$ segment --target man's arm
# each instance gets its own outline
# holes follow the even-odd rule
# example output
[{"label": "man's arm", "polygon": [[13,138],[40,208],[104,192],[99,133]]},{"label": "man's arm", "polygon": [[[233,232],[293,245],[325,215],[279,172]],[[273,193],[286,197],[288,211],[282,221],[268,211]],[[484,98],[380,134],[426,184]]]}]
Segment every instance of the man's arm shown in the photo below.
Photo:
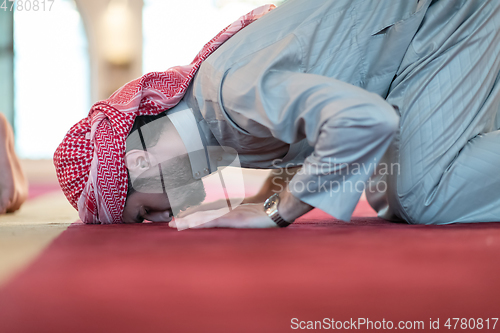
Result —
[{"label": "man's arm", "polygon": [[[262,185],[258,193],[252,196],[245,197],[240,204],[260,204],[263,208],[263,204],[273,193],[280,193],[286,189],[287,185],[296,173],[300,170],[300,166],[295,167],[291,167],[280,169],[272,169],[269,175]],[[196,212],[215,210],[225,208],[227,207],[227,199],[221,199],[213,202],[209,202],[199,206],[191,207],[184,211],[179,213],[177,217],[185,217]]]},{"label": "man's arm", "polygon": [[296,167],[291,167],[280,169],[273,169],[261,187],[258,193],[252,196],[245,198],[242,203],[244,204],[249,203],[262,203],[273,194],[281,192],[286,188],[288,183],[293,177],[300,169],[300,165]]},{"label": "man's arm", "polygon": [[280,193],[281,202],[278,208],[282,217],[287,221],[292,221],[313,209],[314,207],[301,201],[291,194],[288,190],[287,184],[289,183],[295,174],[299,171],[301,166],[284,168],[279,171],[275,169],[271,171],[268,177],[260,189],[258,193],[253,196],[245,198],[242,203],[246,204],[250,203],[261,204],[272,195],[275,193]]},{"label": "man's arm", "polygon": [[318,208],[339,219],[349,220],[369,178],[388,147],[399,126],[399,117],[393,107],[380,96],[350,84],[328,77],[305,73],[275,70],[266,72],[262,77],[251,79],[252,72],[240,69],[226,76],[222,89],[222,96],[225,110],[236,124],[249,133],[263,133],[267,130],[275,138],[287,143],[293,143],[305,139],[314,148],[314,152],[306,158],[302,167],[289,183],[278,208],[281,215],[291,221],[313,207]]},{"label": "man's arm", "polygon": [[[323,76],[283,71],[274,71],[266,76],[259,89],[246,86],[252,84],[245,72],[241,73],[242,77],[227,76],[222,92],[225,110],[239,126],[248,132],[268,130],[276,138],[284,142],[291,143],[306,139],[314,150],[281,193],[278,211],[285,220],[291,222],[313,208],[318,208],[335,217],[344,220],[349,220],[369,178],[373,172],[376,165],[385,152],[398,128],[399,118],[391,105],[377,95],[344,82]],[[196,225],[196,214],[192,215],[193,223],[198,228],[226,227],[233,228],[266,228],[277,227],[276,223],[264,212],[262,200],[271,190],[269,179],[254,200],[260,203],[240,205],[225,215],[203,224]],[[248,93],[253,90],[259,92],[259,96],[249,97]],[[258,99],[259,103],[250,103],[251,98]],[[253,126],[263,126],[263,128],[249,128]],[[175,220],[169,226],[176,227]]]}]

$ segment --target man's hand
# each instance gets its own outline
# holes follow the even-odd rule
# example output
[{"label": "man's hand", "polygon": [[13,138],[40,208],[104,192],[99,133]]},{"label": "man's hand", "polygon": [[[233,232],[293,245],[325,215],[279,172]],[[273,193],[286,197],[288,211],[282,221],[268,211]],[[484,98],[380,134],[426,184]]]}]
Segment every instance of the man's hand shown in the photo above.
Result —
[{"label": "man's hand", "polygon": [[220,215],[220,210],[204,211],[199,211],[183,217],[181,218],[176,218],[169,223],[169,227],[182,229],[191,228],[278,228],[277,224],[269,218],[267,214],[264,212],[262,203],[256,204],[242,204],[223,216],[215,218],[209,222],[203,223],[200,222],[206,220],[209,214],[211,214],[215,217]]},{"label": "man's hand", "polygon": [[[176,216],[182,218],[197,212],[205,211],[209,211],[222,209],[228,207],[228,201],[225,199],[220,199],[215,201],[206,203],[196,206],[187,208],[187,209],[181,212]],[[237,202],[242,204],[257,203],[261,203],[263,207],[263,205],[266,198],[265,197],[263,202],[260,198],[256,196],[250,196],[250,197],[231,199],[231,202]]]},{"label": "man's hand", "polygon": [[[228,205],[228,201],[225,199],[222,199],[206,203],[192,207],[187,208],[186,210],[182,211],[177,214],[176,218],[184,218],[188,216],[192,215],[198,212],[215,211],[213,210],[227,209]],[[240,202],[245,203],[244,200],[238,199],[236,199],[235,202]]]}]

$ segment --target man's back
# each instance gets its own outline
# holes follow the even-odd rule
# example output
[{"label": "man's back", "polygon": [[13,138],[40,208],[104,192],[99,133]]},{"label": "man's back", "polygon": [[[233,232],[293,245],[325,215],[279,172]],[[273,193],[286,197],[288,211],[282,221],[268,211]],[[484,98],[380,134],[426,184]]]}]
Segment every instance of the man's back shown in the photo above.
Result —
[{"label": "man's back", "polygon": [[200,111],[220,144],[231,146],[239,151],[244,166],[264,168],[270,167],[273,158],[286,156],[285,162],[300,163],[312,150],[311,146],[301,141],[305,137],[295,134],[291,123],[280,123],[285,117],[274,111],[279,106],[258,107],[262,92],[271,89],[275,84],[268,80],[269,73],[279,71],[315,74],[336,79],[363,88],[384,98],[398,70],[400,62],[413,36],[421,23],[430,0],[420,2],[392,0],[383,1],[357,0],[324,1],[318,0],[291,0],[244,29],[214,52],[202,65],[193,83],[195,96],[198,101]]}]

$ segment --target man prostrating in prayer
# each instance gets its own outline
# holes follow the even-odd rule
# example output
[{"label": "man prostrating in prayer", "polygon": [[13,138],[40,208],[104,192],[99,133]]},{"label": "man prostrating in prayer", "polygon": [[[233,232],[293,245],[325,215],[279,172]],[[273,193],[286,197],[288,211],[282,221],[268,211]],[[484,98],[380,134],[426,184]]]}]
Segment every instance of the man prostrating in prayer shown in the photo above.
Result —
[{"label": "man prostrating in prayer", "polygon": [[[498,115],[500,108],[500,2],[483,0],[372,1],[368,0],[290,0],[280,7],[264,6],[237,21],[209,42],[190,65],[145,75],[121,88],[107,100],[94,105],[89,115],[71,129],[56,152],[54,158],[62,189],[85,223],[110,223],[152,221],[170,221],[171,227],[189,219],[188,226],[249,228],[284,227],[313,208],[318,208],[339,219],[349,220],[362,192],[358,184],[365,184],[369,202],[383,218],[419,224],[442,224],[458,222],[484,222],[500,220],[500,136]],[[218,205],[198,205],[206,199],[201,180],[219,171],[216,161],[225,159],[226,152],[230,157],[224,167],[236,161],[243,168],[287,168],[290,177],[277,184],[272,174],[258,195],[232,206],[232,195],[226,197],[228,212],[222,216],[214,213]],[[139,129],[164,117],[162,124],[143,132],[159,134],[157,139],[146,139]],[[382,165],[399,165],[396,173],[383,170]]]}]

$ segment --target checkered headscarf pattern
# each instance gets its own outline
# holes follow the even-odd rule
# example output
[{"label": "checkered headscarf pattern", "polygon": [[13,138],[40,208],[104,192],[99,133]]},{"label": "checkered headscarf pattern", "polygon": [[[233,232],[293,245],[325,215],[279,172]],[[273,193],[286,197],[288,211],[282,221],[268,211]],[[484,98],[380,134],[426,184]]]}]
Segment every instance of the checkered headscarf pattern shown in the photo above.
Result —
[{"label": "checkered headscarf pattern", "polygon": [[72,127],[68,132],[54,154],[54,163],[60,185],[69,202],[78,210],[81,220],[86,223],[122,223],[122,214],[125,204],[127,192],[127,172],[124,159],[126,139],[137,115],[154,115],[174,107],[182,98],[188,86],[203,61],[222,44],[238,31],[275,8],[275,5],[265,5],[254,10],[227,27],[204,46],[190,65],[173,67],[164,72],[152,72],[128,83],[114,93],[106,100],[98,102],[92,106],[88,116]]}]

